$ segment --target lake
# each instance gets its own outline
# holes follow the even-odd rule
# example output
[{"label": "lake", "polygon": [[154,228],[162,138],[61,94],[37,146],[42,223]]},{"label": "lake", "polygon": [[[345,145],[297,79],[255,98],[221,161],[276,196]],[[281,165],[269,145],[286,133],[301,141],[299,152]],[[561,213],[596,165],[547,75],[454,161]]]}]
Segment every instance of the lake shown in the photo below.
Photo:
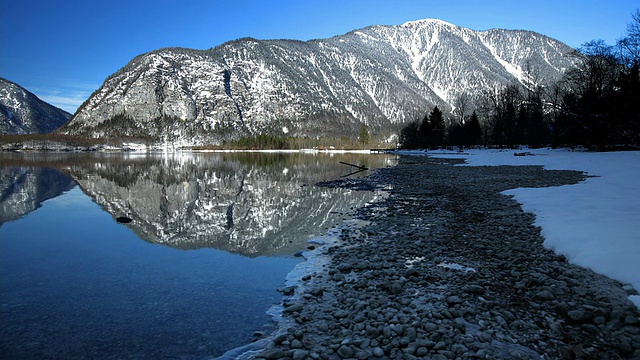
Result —
[{"label": "lake", "polygon": [[[317,187],[318,181],[337,180],[353,171],[340,161],[376,168],[394,164],[391,155],[278,153],[173,153],[0,153],[0,301],[1,307],[0,352],[9,359],[210,359],[257,339],[260,333],[269,334],[276,326],[266,312],[283,298],[276,288],[283,288],[286,276],[302,259],[293,255],[309,246],[308,240],[323,234],[349,217],[349,213],[374,198],[374,192]],[[131,222],[120,223],[118,217]]]}]

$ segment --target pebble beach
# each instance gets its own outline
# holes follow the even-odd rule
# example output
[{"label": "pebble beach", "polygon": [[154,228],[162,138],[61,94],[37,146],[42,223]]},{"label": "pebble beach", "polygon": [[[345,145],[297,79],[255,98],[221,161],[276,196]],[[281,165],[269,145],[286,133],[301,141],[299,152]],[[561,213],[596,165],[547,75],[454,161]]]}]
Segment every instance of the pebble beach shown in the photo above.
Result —
[{"label": "pebble beach", "polygon": [[539,166],[453,166],[463,160],[420,157],[401,157],[397,166],[378,170],[365,178],[342,179],[317,185],[365,191],[385,190],[386,196],[350,214],[356,221],[341,228],[338,243],[311,248],[312,255],[327,257],[323,267],[301,276],[299,284],[283,289],[281,329],[266,342],[266,347],[255,358],[276,359],[640,359],[640,312],[627,298],[636,292],[632,288],[585,268],[570,264],[565,258],[544,247],[540,229],[533,225],[534,215],[523,211],[517,201],[499,192],[509,189],[525,187],[545,187],[575,184],[585,179],[585,174],[576,171],[544,170]]}]

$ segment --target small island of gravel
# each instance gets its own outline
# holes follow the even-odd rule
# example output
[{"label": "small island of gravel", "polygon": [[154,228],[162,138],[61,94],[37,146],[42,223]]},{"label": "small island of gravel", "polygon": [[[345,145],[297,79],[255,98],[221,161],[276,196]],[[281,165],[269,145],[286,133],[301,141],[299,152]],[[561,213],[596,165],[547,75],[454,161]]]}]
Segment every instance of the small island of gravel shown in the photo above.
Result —
[{"label": "small island of gravel", "polygon": [[363,225],[342,227],[338,245],[326,245],[312,251],[328,255],[329,262],[322,269],[302,277],[300,286],[285,292],[282,328],[257,358],[326,359],[620,359],[640,358],[640,326],[638,309],[628,300],[628,292],[617,282],[590,270],[573,265],[543,246],[539,228],[533,225],[534,215],[523,212],[519,204],[501,191],[521,187],[547,187],[578,183],[586,177],[577,171],[547,171],[538,166],[453,167],[461,161],[416,157],[402,157],[397,167],[382,169],[367,177],[325,183],[320,186],[337,186],[360,190],[387,189],[389,195],[369,206],[356,210],[353,215]]}]

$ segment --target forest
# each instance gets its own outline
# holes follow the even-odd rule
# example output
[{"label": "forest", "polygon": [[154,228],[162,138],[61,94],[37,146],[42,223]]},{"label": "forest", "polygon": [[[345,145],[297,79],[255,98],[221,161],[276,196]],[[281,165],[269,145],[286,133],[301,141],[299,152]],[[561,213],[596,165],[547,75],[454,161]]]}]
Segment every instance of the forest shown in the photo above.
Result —
[{"label": "forest", "polygon": [[433,149],[441,147],[471,147],[476,146],[513,147],[523,145],[534,147],[548,146],[557,147],[582,147],[599,150],[629,148],[638,148],[640,139],[640,8],[632,16],[632,20],[627,26],[627,33],[613,45],[608,45],[602,40],[593,40],[582,45],[574,54],[580,66],[568,71],[558,83],[528,87],[521,84],[512,84],[494,89],[488,89],[479,97],[461,96],[455,101],[453,113],[444,115],[438,107],[433,108],[425,117],[408,124],[401,130],[399,138],[400,147],[407,149]]}]

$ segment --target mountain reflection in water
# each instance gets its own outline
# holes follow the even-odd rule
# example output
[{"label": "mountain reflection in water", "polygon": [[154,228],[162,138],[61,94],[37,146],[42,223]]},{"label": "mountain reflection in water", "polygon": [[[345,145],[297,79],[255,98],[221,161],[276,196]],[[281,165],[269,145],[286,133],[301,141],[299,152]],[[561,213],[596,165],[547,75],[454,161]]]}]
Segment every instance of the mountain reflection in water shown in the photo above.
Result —
[{"label": "mountain reflection in water", "polygon": [[35,168],[9,167],[3,168],[0,172],[0,226],[5,222],[16,220],[22,216],[38,208],[43,201],[54,198],[71,189],[77,184],[68,176],[50,168]]},{"label": "mountain reflection in water", "polygon": [[143,240],[182,249],[214,248],[251,257],[259,256],[288,255],[304,247],[309,238],[318,235],[341,220],[346,213],[374,197],[372,193],[313,186],[320,181],[333,180],[351,172],[350,167],[339,165],[340,161],[375,168],[389,165],[393,159],[387,155],[347,154],[336,155],[295,153],[185,153],[155,154],[100,153],[89,154],[2,154],[0,164],[3,168],[0,178],[0,223],[13,220],[37,208],[40,202],[63,193],[73,186],[72,178],[88,196],[114,217],[125,216],[134,220],[127,225]]},{"label": "mountain reflection in water", "polygon": [[[325,228],[340,222],[343,214],[376,196],[371,192],[318,187],[315,182],[338,179],[352,170],[338,161],[367,165],[371,168],[385,166],[390,157],[365,155],[329,156],[304,154],[206,153],[143,154],[112,153],[0,153],[0,354],[6,359],[210,359],[251,342],[255,331],[270,333],[274,328],[267,314],[268,309],[283,299],[276,289],[284,285],[286,276],[302,259],[292,257],[293,252],[306,248],[308,238],[326,233]],[[129,223],[116,222],[117,217],[131,218]]]}]

